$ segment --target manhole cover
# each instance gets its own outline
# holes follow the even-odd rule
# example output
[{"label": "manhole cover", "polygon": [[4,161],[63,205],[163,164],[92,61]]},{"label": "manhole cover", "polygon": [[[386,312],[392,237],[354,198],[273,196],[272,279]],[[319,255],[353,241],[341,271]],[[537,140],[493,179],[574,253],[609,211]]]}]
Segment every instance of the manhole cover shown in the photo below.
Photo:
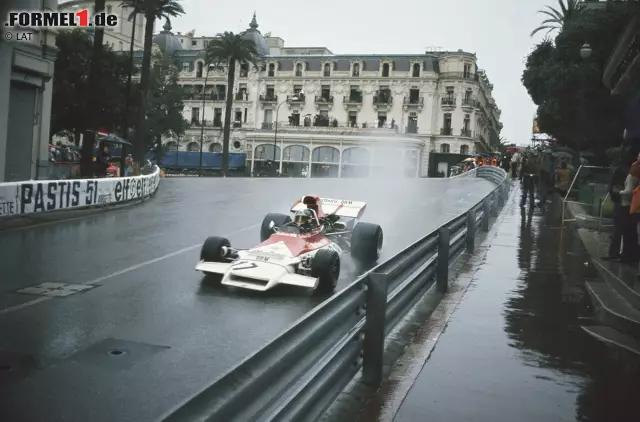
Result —
[{"label": "manhole cover", "polygon": [[125,352],[121,350],[112,350],[108,352],[109,355],[114,356],[120,356],[125,354]]}]

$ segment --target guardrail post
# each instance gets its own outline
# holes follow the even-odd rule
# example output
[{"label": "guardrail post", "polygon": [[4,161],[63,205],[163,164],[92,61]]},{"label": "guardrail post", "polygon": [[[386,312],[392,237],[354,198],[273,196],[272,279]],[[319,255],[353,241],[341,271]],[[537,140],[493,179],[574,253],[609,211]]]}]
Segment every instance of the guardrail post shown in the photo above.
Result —
[{"label": "guardrail post", "polygon": [[383,363],[387,301],[388,278],[386,274],[370,273],[367,278],[365,333],[363,349],[363,382],[369,385],[378,386],[381,384],[383,377]]},{"label": "guardrail post", "polygon": [[472,209],[467,212],[466,219],[466,234],[465,238],[466,244],[466,251],[469,253],[473,253],[475,248],[475,244],[476,224],[477,224],[476,217],[476,213],[474,209]]},{"label": "guardrail post", "polygon": [[491,203],[490,202],[491,213],[490,213],[492,217],[497,217],[498,215],[498,201],[496,197],[495,193],[494,193],[490,195],[490,199]]},{"label": "guardrail post", "polygon": [[502,189],[500,188],[499,187],[496,193],[497,193],[498,204],[499,208],[501,208],[503,207],[505,202],[504,197],[502,193]]},{"label": "guardrail post", "polygon": [[483,215],[481,225],[482,230],[484,231],[488,231],[489,229],[489,220],[491,211],[490,202],[487,198],[485,198],[482,203]]},{"label": "guardrail post", "polygon": [[438,234],[438,253],[437,258],[436,281],[438,291],[445,293],[448,291],[449,265],[450,241],[450,231],[448,227],[440,227]]}]

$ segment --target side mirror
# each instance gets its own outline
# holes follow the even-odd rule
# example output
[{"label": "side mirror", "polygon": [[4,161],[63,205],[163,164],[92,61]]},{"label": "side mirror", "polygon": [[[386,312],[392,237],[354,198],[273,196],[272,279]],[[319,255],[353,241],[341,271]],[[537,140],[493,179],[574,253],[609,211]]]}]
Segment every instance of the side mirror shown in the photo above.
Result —
[{"label": "side mirror", "polygon": [[347,228],[345,223],[341,222],[337,222],[334,224],[334,228],[341,231],[345,231]]},{"label": "side mirror", "polygon": [[269,226],[268,225],[269,229],[273,229],[275,225],[274,221],[270,221]]}]

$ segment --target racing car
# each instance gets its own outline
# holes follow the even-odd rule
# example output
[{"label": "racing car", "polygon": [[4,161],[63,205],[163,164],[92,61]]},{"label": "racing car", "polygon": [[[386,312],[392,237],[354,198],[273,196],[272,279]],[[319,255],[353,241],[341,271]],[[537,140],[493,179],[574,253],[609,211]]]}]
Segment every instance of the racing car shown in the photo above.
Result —
[{"label": "racing car", "polygon": [[228,239],[215,236],[207,238],[202,247],[196,270],[208,274],[222,275],[221,284],[259,291],[265,291],[282,284],[309,288],[319,292],[333,292],[339,279],[341,255],[347,251],[357,262],[369,264],[377,262],[380,256],[383,240],[383,231],[379,225],[360,221],[366,207],[366,202],[323,198],[313,195],[305,195],[293,204],[290,211],[294,216],[293,220],[289,214],[269,213],[264,217],[260,231],[260,244],[250,249],[240,249],[232,248]]}]

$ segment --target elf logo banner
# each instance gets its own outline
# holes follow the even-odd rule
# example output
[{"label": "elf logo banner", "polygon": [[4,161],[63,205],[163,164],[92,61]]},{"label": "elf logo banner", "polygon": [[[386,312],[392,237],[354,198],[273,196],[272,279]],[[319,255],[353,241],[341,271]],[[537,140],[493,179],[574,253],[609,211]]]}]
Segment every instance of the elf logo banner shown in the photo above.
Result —
[{"label": "elf logo banner", "polygon": [[90,16],[88,8],[74,12],[55,12],[33,11],[23,11],[9,12],[5,27],[21,28],[56,27],[114,27],[118,25],[118,17],[114,14],[107,14],[103,12]]}]

